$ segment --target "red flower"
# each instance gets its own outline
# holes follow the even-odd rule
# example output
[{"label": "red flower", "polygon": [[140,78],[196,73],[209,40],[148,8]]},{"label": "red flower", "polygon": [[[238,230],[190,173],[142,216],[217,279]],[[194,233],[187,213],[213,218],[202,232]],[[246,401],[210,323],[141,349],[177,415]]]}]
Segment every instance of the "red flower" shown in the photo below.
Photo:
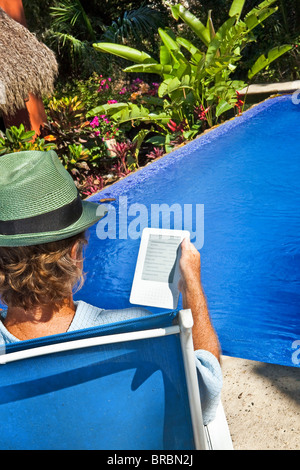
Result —
[{"label": "red flower", "polygon": [[175,132],[177,127],[177,125],[174,121],[170,120],[169,124],[168,122],[167,125],[172,132]]},{"label": "red flower", "polygon": [[240,93],[237,91],[236,90],[237,98],[237,103],[236,101],[235,105],[238,109],[239,114],[240,113],[244,104],[244,100],[243,102],[240,97],[241,97]]},{"label": "red flower", "polygon": [[195,112],[199,120],[203,120],[203,121],[207,120],[207,119],[206,115],[210,108],[211,107],[204,109],[203,105],[201,105],[199,106],[194,108],[194,112]]},{"label": "red flower", "polygon": [[172,120],[170,120],[168,124],[167,122],[167,125],[169,128],[173,133],[178,132],[183,132],[186,126],[185,122],[183,121],[179,124],[178,125]]}]

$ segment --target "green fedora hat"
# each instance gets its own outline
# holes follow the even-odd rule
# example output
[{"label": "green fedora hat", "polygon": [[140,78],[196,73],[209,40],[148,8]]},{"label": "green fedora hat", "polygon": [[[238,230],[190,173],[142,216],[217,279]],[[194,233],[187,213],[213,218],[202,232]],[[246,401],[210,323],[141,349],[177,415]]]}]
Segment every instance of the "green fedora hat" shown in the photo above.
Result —
[{"label": "green fedora hat", "polygon": [[51,242],[71,237],[83,231],[94,224],[105,215],[105,208],[101,205],[87,201],[82,201],[74,182],[71,176],[63,166],[55,152],[51,151],[27,151],[7,154],[0,157],[0,246],[25,246]]}]

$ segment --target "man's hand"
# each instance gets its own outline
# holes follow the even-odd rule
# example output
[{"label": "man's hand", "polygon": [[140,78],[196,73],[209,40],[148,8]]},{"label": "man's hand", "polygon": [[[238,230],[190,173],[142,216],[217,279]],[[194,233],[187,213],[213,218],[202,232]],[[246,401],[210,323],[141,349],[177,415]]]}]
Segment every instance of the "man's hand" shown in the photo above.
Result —
[{"label": "man's hand", "polygon": [[181,242],[181,257],[179,263],[181,278],[178,285],[180,292],[184,295],[186,291],[191,289],[200,288],[201,284],[201,277],[200,273],[201,267],[200,254],[195,247],[187,237]]},{"label": "man's hand", "polygon": [[189,239],[184,239],[181,244],[181,257],[179,263],[181,278],[178,284],[178,288],[182,294],[183,309],[191,309],[193,317],[194,323],[192,334],[193,334],[193,341],[195,350],[200,349],[208,350],[219,359],[220,350],[217,336],[211,322],[204,293],[201,284],[201,267],[200,254]]}]

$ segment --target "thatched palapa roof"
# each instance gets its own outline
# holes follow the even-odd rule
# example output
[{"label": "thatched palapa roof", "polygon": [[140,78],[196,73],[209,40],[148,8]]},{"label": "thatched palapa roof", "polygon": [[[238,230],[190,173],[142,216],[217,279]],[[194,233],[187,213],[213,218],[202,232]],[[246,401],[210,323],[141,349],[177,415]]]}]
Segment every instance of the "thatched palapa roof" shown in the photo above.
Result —
[{"label": "thatched palapa roof", "polygon": [[58,71],[58,66],[54,53],[46,46],[42,43],[25,27],[14,20],[9,16],[0,8],[0,110],[7,114],[12,114],[16,111],[25,107],[25,102],[28,98],[28,94],[31,93],[39,97],[47,96],[53,92],[54,81]]}]

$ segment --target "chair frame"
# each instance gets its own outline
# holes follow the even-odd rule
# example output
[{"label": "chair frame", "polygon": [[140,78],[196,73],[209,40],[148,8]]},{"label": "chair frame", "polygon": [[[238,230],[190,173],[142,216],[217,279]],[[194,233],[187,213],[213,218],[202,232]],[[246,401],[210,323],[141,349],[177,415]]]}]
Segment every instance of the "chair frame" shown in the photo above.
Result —
[{"label": "chair frame", "polygon": [[201,405],[196,368],[192,335],[193,317],[190,309],[187,309],[178,311],[178,324],[163,328],[151,329],[133,332],[115,334],[75,340],[32,348],[5,354],[0,354],[0,365],[25,359],[78,349],[137,340],[166,336],[166,335],[179,334],[186,378],[191,417],[196,450],[212,450],[216,448],[231,450],[233,448],[227,423],[223,408],[221,402],[218,409],[216,420],[204,427],[203,423]]}]

